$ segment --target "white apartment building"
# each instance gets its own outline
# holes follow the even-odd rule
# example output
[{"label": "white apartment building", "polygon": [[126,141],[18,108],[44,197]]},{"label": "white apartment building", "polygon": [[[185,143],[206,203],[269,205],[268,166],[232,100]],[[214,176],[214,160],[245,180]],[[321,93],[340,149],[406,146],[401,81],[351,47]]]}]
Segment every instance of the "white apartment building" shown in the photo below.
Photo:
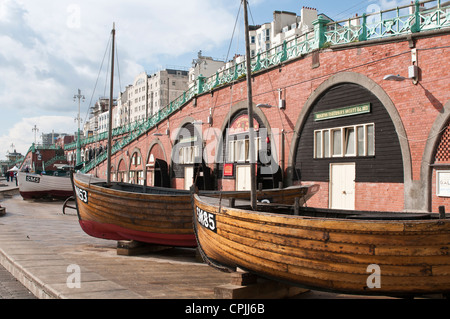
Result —
[{"label": "white apartment building", "polygon": [[135,122],[146,120],[161,108],[166,106],[181,95],[188,89],[188,72],[183,70],[165,69],[157,72],[152,75],[148,75],[147,72],[143,72],[135,77],[133,84],[127,86],[124,92],[120,93],[118,98],[117,107],[114,114],[114,123],[115,127],[121,126]]},{"label": "white apartment building", "polygon": [[[89,122],[89,131],[93,132],[93,134],[99,134],[108,131],[109,113],[109,98],[102,97],[98,99],[98,100],[92,108],[92,114],[91,112],[92,117],[90,117]],[[116,103],[116,99],[113,102],[113,108]]]},{"label": "white apartment building", "polygon": [[195,85],[197,79],[199,75],[201,75],[206,78],[207,78],[213,75],[221,68],[225,65],[225,61],[217,60],[211,57],[203,56],[200,50],[198,53],[197,59],[193,59],[192,66],[189,71],[189,88]]},{"label": "white apartment building", "polygon": [[166,106],[185,92],[188,88],[188,71],[172,69],[164,69],[148,77],[148,111],[149,117],[160,109]]},{"label": "white apartment building", "polygon": [[282,44],[284,41],[288,41],[300,35],[313,30],[313,21],[318,19],[317,11],[315,8],[303,7],[299,16],[295,13],[284,11],[274,11],[273,16],[274,18],[272,22],[250,27],[250,49],[252,57],[257,55],[257,54],[271,49]]},{"label": "white apartment building", "polygon": [[[108,131],[109,111],[109,98],[104,97],[100,97],[91,109],[90,116],[88,120],[84,124],[82,130],[83,136],[87,137],[98,134],[104,132]],[[115,99],[113,102],[115,108],[116,101]]]}]

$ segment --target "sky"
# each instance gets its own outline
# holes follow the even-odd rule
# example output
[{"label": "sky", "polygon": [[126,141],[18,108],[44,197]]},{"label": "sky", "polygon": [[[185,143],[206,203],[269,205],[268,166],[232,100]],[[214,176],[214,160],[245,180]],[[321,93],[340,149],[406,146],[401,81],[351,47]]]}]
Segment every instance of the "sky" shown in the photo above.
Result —
[{"label": "sky", "polygon": [[[100,96],[109,96],[109,86],[107,72],[109,52],[108,46],[113,23],[115,24],[117,52],[116,61],[115,96],[133,81],[138,74],[145,71],[150,74],[165,68],[189,68],[200,49],[204,55],[224,60],[238,53],[243,54],[244,47],[237,41],[244,38],[241,12],[238,27],[233,38],[233,31],[241,0],[113,0],[109,1],[65,0],[0,0],[0,160],[6,159],[7,153],[15,150],[25,155],[33,142],[42,143],[41,135],[54,132],[72,134],[77,131],[78,101],[73,99],[79,88],[86,101],[80,103],[80,116],[83,122],[88,119],[88,110]],[[249,0],[250,24],[261,24],[273,21],[273,11],[289,11],[299,14],[302,7],[313,7],[335,20],[341,20],[358,14],[371,13],[409,3],[409,0]]]}]

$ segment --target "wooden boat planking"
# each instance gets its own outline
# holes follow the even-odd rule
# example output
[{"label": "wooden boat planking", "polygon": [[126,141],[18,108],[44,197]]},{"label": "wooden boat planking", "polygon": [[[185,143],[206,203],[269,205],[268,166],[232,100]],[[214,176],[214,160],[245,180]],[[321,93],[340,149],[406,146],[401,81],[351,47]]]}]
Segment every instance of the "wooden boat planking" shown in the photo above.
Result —
[{"label": "wooden boat planking", "polygon": [[[192,209],[190,191],[156,187],[146,187],[124,183],[112,183],[109,188],[104,180],[97,179],[80,174],[73,174],[72,178],[76,204],[80,225],[86,233],[94,237],[115,240],[134,240],[153,244],[188,247],[197,247],[192,225]],[[299,186],[282,189],[264,190],[258,193],[259,198],[291,203],[299,196],[305,201],[316,193],[319,188],[316,184],[306,186]],[[250,198],[248,192],[208,192],[209,195],[218,197],[222,196],[225,201],[229,197],[246,199]]]},{"label": "wooden boat planking", "polygon": [[[217,200],[194,194],[193,199],[195,220],[194,227],[202,257],[212,266],[224,271],[231,271],[238,267],[265,277],[305,288],[355,294],[396,295],[450,292],[450,219],[384,220],[351,219],[288,215],[250,211],[237,208],[219,207]],[[380,287],[369,287],[368,279],[372,279],[372,267],[379,267],[380,273],[379,279]],[[425,214],[420,218],[435,218],[435,215]]]},{"label": "wooden boat planking", "polygon": [[133,240],[158,244],[192,247],[196,246],[192,233],[192,217],[190,209],[190,202],[181,196],[176,195],[146,194],[121,191],[83,182],[73,177],[74,188],[76,195],[76,204],[80,224],[84,231],[94,237],[116,240]]}]

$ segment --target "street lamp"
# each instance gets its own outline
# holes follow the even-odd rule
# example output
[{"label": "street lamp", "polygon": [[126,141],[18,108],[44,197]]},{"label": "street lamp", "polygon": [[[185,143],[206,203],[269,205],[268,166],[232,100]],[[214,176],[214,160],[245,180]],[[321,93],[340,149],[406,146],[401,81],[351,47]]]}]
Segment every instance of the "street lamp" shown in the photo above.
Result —
[{"label": "street lamp", "polygon": [[398,75],[391,74],[384,76],[383,80],[392,81],[404,81],[406,78],[402,76]]},{"label": "street lamp", "polygon": [[34,127],[33,126],[32,131],[34,131],[35,137],[34,142],[35,146],[37,142],[36,138],[36,134],[39,130],[35,124]]},{"label": "street lamp", "polygon": [[258,104],[257,103],[256,107],[261,108],[268,108],[277,107],[280,109],[284,109],[286,108],[286,104],[284,99],[282,97],[282,89],[278,89],[278,106],[274,106],[269,104],[264,103]]},{"label": "street lamp", "polygon": [[74,98],[74,103],[78,98],[78,115],[76,119],[74,119],[78,121],[77,141],[77,148],[76,163],[77,165],[81,163],[81,150],[80,131],[80,124],[81,120],[80,115],[80,100],[85,101],[85,99],[84,95],[81,94],[81,90],[79,88],[78,90],[78,94],[74,95],[73,100]]}]

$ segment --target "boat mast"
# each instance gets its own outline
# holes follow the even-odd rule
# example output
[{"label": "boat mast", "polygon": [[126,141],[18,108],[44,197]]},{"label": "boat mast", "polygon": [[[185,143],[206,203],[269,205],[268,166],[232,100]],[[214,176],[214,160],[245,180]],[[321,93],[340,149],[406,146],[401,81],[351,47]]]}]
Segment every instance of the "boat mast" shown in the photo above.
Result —
[{"label": "boat mast", "polygon": [[245,33],[246,51],[246,58],[247,80],[248,111],[249,129],[249,151],[251,182],[251,206],[253,210],[256,210],[256,170],[255,147],[254,143],[255,141],[255,135],[253,123],[253,111],[251,73],[250,41],[249,38],[249,28],[247,6],[247,0],[243,0],[244,14]]},{"label": "boat mast", "polygon": [[113,97],[113,91],[114,69],[114,62],[115,40],[115,23],[113,23],[113,28],[111,32],[112,34],[112,45],[111,72],[110,90],[109,109],[109,118],[108,137],[107,160],[107,185],[110,186],[111,184],[111,160],[112,138],[112,119]]}]

